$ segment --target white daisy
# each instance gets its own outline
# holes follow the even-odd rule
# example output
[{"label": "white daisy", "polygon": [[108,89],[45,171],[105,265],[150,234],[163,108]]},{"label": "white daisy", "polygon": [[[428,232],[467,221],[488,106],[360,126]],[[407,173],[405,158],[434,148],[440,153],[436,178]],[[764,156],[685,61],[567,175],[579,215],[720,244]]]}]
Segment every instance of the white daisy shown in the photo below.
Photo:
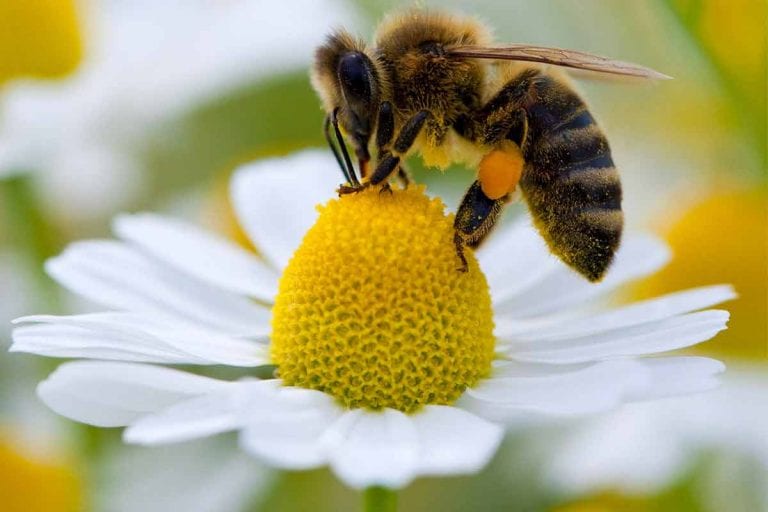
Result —
[{"label": "white daisy", "polygon": [[[609,310],[599,306],[607,293],[662,266],[669,256],[661,242],[646,236],[627,236],[610,272],[600,284],[590,284],[555,260],[526,221],[500,230],[470,262],[469,273],[457,273],[450,220],[439,200],[426,198],[418,187],[386,197],[372,191],[329,202],[319,213],[314,206],[333,197],[338,178],[335,161],[324,152],[308,151],[283,160],[268,160],[239,169],[232,182],[232,196],[239,220],[263,258],[185,223],[151,214],[121,216],[113,225],[119,240],[94,240],[76,243],[46,265],[50,275],[67,288],[110,309],[104,312],[62,317],[41,315],[19,318],[12,350],[58,357],[93,359],[64,363],[37,389],[42,400],[59,414],[92,425],[125,428],[125,442],[149,445],[182,441],[237,430],[242,448],[271,465],[291,470],[328,465],[350,487],[402,487],[418,476],[477,472],[492,458],[508,423],[543,416],[568,416],[604,411],[625,402],[710,389],[723,364],[703,357],[641,357],[679,349],[709,339],[725,327],[728,312],[702,309],[734,297],[728,286],[703,287]],[[277,364],[278,378],[226,381],[146,363],[249,366]]]},{"label": "white daisy", "polygon": [[92,486],[94,505],[92,509],[113,512],[164,512],[176,510],[187,512],[244,512],[256,510],[262,498],[268,496],[269,488],[274,485],[275,475],[242,451],[235,451],[227,439],[213,437],[185,443],[183,448],[173,445],[149,449],[133,446],[112,446],[104,463],[99,465],[98,483]]},{"label": "white daisy", "polygon": [[35,171],[45,197],[55,205],[67,204],[67,212],[82,219],[113,212],[139,197],[145,186],[141,178],[146,166],[140,155],[150,139],[157,136],[157,125],[170,122],[193,107],[274,74],[305,71],[315,49],[333,23],[355,24],[356,8],[343,0],[295,0],[291,2],[264,2],[257,0],[210,1],[206,0],[85,0],[79,3],[86,54],[74,74],[58,81],[17,80],[5,86],[0,97],[0,177],[22,171]]},{"label": "white daisy", "polygon": [[[712,455],[745,457],[754,462],[748,470],[756,478],[768,479],[768,414],[768,367],[765,363],[746,365],[742,362],[729,368],[720,387],[712,393],[630,405],[612,414],[590,417],[568,429],[561,438],[548,437],[547,443],[552,449],[552,456],[548,462],[548,479],[560,490],[579,495],[594,494],[617,489],[629,494],[656,494],[684,476],[704,453]],[[712,492],[738,494],[734,489],[738,477],[731,475],[711,486]]]}]

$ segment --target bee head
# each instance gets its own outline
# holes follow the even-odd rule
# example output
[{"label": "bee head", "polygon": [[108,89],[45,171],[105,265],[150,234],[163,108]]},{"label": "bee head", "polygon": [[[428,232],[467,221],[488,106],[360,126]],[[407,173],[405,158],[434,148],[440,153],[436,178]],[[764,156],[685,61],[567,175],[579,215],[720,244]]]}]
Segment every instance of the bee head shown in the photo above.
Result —
[{"label": "bee head", "polygon": [[338,111],[338,119],[341,126],[354,143],[356,154],[362,160],[369,161],[368,144],[375,127],[381,94],[380,87],[379,73],[370,57],[366,54],[364,43],[355,39],[346,32],[336,32],[329,37],[324,44],[317,50],[311,76],[313,85],[320,96],[327,112]]}]

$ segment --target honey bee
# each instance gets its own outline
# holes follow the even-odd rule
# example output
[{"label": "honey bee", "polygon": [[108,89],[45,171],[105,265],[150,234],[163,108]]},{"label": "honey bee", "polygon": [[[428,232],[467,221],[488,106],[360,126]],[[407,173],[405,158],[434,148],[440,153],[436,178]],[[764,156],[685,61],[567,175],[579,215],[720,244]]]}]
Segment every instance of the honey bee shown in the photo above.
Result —
[{"label": "honey bee", "polygon": [[[486,27],[472,18],[422,11],[410,11],[388,17],[378,28],[373,47],[343,30],[335,31],[317,51],[310,77],[327,113],[324,126],[326,138],[347,181],[338,189],[339,194],[354,193],[374,185],[389,191],[389,180],[396,176],[407,185],[409,179],[402,160],[412,152],[420,153],[425,165],[443,168],[454,162],[477,168],[477,177],[464,196],[454,220],[456,250],[462,270],[466,271],[465,247],[476,248],[488,234],[518,185],[535,225],[555,255],[592,282],[602,279],[620,243],[623,224],[622,189],[607,141],[581,97],[572,89],[564,72],[549,65],[644,78],[668,78],[647,68],[576,51],[525,45],[493,45]],[[344,141],[345,134],[354,149],[360,173],[359,180]],[[371,145],[377,149],[375,164],[369,169]]]}]

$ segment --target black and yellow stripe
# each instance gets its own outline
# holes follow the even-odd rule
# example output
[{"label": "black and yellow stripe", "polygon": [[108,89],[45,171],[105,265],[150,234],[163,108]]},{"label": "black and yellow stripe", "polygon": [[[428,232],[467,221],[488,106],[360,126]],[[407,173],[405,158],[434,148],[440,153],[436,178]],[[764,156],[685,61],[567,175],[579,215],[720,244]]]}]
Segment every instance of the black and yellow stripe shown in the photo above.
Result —
[{"label": "black and yellow stripe", "polygon": [[620,241],[623,225],[621,206],[622,192],[618,173],[612,159],[608,142],[581,99],[568,87],[553,78],[539,73],[533,81],[531,92],[532,103],[524,107],[528,115],[529,135],[523,144],[526,165],[521,181],[521,189],[533,215],[534,221],[553,252],[568,264],[592,281],[601,279],[612,260]]}]

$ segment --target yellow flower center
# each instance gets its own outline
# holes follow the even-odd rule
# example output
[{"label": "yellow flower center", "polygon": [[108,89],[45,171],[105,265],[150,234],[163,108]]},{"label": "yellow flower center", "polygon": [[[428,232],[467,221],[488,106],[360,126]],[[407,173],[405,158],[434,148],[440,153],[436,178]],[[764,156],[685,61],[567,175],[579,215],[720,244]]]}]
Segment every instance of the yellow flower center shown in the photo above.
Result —
[{"label": "yellow flower center", "polygon": [[319,390],[332,395],[348,408],[393,408],[408,412],[427,404],[449,404],[490,371],[494,348],[492,311],[487,283],[473,255],[467,250],[468,272],[462,274],[453,243],[452,216],[445,216],[442,201],[426,197],[421,186],[396,191],[391,195],[372,190],[334,200],[321,207],[317,223],[310,229],[283,274],[273,312],[271,355],[285,384]]}]

